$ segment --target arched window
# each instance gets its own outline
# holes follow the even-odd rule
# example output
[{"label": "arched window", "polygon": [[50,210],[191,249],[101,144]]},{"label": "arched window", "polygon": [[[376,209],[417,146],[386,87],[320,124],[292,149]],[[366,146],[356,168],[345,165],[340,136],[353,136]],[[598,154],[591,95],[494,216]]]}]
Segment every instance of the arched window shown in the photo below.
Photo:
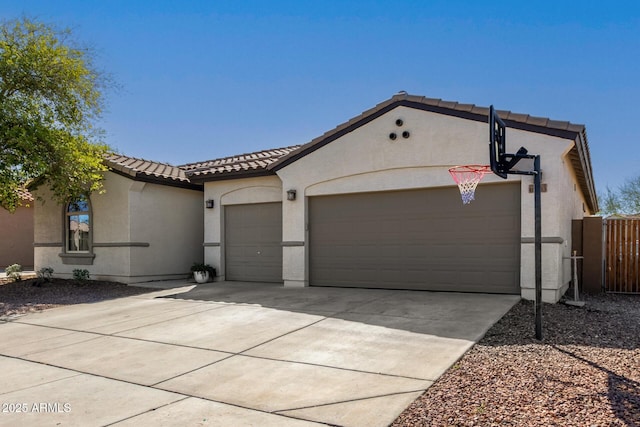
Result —
[{"label": "arched window", "polygon": [[81,197],[69,203],[68,204],[65,212],[66,242],[66,252],[89,252],[91,248],[90,246],[91,226],[91,218],[89,202],[86,197]]}]

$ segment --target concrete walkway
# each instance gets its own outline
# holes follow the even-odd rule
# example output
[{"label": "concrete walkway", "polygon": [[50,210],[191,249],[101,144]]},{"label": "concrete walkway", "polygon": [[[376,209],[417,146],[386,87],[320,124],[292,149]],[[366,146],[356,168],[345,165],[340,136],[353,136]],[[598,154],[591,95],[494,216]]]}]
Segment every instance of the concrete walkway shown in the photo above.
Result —
[{"label": "concrete walkway", "polygon": [[25,316],[0,325],[0,403],[0,425],[159,426],[221,425],[300,426],[324,425],[363,426],[386,426],[477,341],[484,333],[520,299],[516,296],[328,288],[291,289],[268,284],[212,283],[195,287],[178,281],[150,284],[161,289],[142,295],[97,303],[63,307]]}]

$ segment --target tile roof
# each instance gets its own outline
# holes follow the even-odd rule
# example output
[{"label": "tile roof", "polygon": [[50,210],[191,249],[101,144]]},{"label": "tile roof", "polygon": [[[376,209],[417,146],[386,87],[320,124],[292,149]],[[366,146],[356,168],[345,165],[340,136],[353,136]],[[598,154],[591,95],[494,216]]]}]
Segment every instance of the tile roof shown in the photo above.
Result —
[{"label": "tile roof", "polygon": [[34,198],[32,194],[25,188],[20,188],[16,190],[16,192],[21,200],[26,201],[33,202]]},{"label": "tile roof", "polygon": [[[275,171],[318,149],[399,106],[403,106],[477,121],[488,122],[489,108],[439,99],[407,94],[406,92],[400,92],[389,99],[379,104],[305,144],[269,165],[268,169]],[[558,121],[543,117],[539,117],[503,110],[496,110],[508,127],[551,135],[573,140],[577,143],[572,152],[572,163],[585,198],[592,212],[598,212],[597,197],[592,173],[590,155],[585,126],[581,124],[574,124],[567,121]]]},{"label": "tile roof", "polygon": [[220,179],[238,177],[238,175],[247,176],[253,176],[274,173],[267,171],[267,167],[282,157],[300,148],[299,145],[286,147],[266,150],[221,158],[200,162],[187,164],[178,166],[191,180]]},{"label": "tile roof", "polygon": [[[302,156],[315,146],[321,146],[341,136],[399,106],[406,106],[458,117],[487,122],[489,113],[489,107],[483,107],[472,104],[464,104],[453,101],[447,101],[437,98],[431,98],[409,94],[401,92],[342,124],[305,144],[296,152],[283,157],[269,167],[276,170],[290,163],[289,158],[293,161]],[[508,127],[522,128],[543,133],[561,134],[567,136],[572,133],[584,132],[584,125],[574,124],[567,121],[558,121],[542,117],[531,116],[527,114],[514,113],[506,110],[496,110]]]},{"label": "tile roof", "polygon": [[186,175],[184,170],[176,166],[118,154],[110,154],[105,157],[107,165],[112,171],[131,178],[146,181],[189,188],[200,187],[193,184]]},{"label": "tile roof", "polygon": [[[413,95],[401,92],[305,144],[266,150],[176,166],[114,154],[107,157],[107,163],[113,170],[136,179],[150,180],[165,184],[200,188],[199,183],[211,180],[229,179],[273,174],[279,169],[316,150],[399,106],[403,106],[478,121],[487,122],[490,108],[439,99]],[[592,173],[590,155],[585,126],[564,121],[558,121],[499,109],[498,113],[508,127],[555,136],[576,141],[576,146],[569,152],[569,157],[584,196],[592,212],[599,211]]]}]

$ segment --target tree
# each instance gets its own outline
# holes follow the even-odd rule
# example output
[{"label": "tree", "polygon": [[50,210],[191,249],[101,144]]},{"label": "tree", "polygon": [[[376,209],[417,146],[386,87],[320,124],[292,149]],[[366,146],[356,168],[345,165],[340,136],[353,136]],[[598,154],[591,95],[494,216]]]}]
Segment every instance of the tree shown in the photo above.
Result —
[{"label": "tree", "polygon": [[619,189],[620,201],[622,206],[622,210],[626,213],[632,214],[636,214],[640,213],[640,175],[634,178],[628,179],[621,185]]},{"label": "tree", "polygon": [[16,190],[28,183],[35,185],[45,183],[51,188],[54,198],[61,203],[71,198],[102,189],[103,172],[107,169],[102,158],[110,148],[100,141],[101,131],[95,124],[101,113],[104,101],[102,90],[110,85],[108,77],[96,69],[93,63],[91,50],[80,46],[73,42],[70,29],[62,30],[25,18],[0,23],[0,206],[12,212],[21,204]]},{"label": "tree", "polygon": [[636,177],[628,179],[615,191],[611,190],[608,186],[606,189],[606,193],[600,196],[602,213],[607,214],[640,214],[640,175]]},{"label": "tree", "polygon": [[599,194],[601,213],[608,215],[622,212],[622,208],[620,202],[619,197],[608,185],[604,194]]}]

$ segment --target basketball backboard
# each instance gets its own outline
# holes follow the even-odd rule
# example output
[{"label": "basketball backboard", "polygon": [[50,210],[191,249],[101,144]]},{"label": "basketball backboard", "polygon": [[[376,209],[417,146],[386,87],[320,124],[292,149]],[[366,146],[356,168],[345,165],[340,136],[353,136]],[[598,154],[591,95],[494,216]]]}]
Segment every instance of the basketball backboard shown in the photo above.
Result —
[{"label": "basketball backboard", "polygon": [[524,159],[532,159],[535,157],[528,154],[527,148],[522,147],[514,154],[506,153],[506,126],[495,110],[493,106],[490,106],[489,118],[490,138],[490,167],[493,172],[502,178],[506,179],[508,174],[528,174],[528,172],[524,172],[520,170],[512,170],[517,163]]},{"label": "basketball backboard", "polygon": [[506,127],[504,123],[500,118],[491,104],[489,115],[489,127],[490,133],[489,137],[490,145],[490,166],[492,171],[497,175],[505,179],[507,178],[508,169],[505,167],[504,160],[506,152]]}]

